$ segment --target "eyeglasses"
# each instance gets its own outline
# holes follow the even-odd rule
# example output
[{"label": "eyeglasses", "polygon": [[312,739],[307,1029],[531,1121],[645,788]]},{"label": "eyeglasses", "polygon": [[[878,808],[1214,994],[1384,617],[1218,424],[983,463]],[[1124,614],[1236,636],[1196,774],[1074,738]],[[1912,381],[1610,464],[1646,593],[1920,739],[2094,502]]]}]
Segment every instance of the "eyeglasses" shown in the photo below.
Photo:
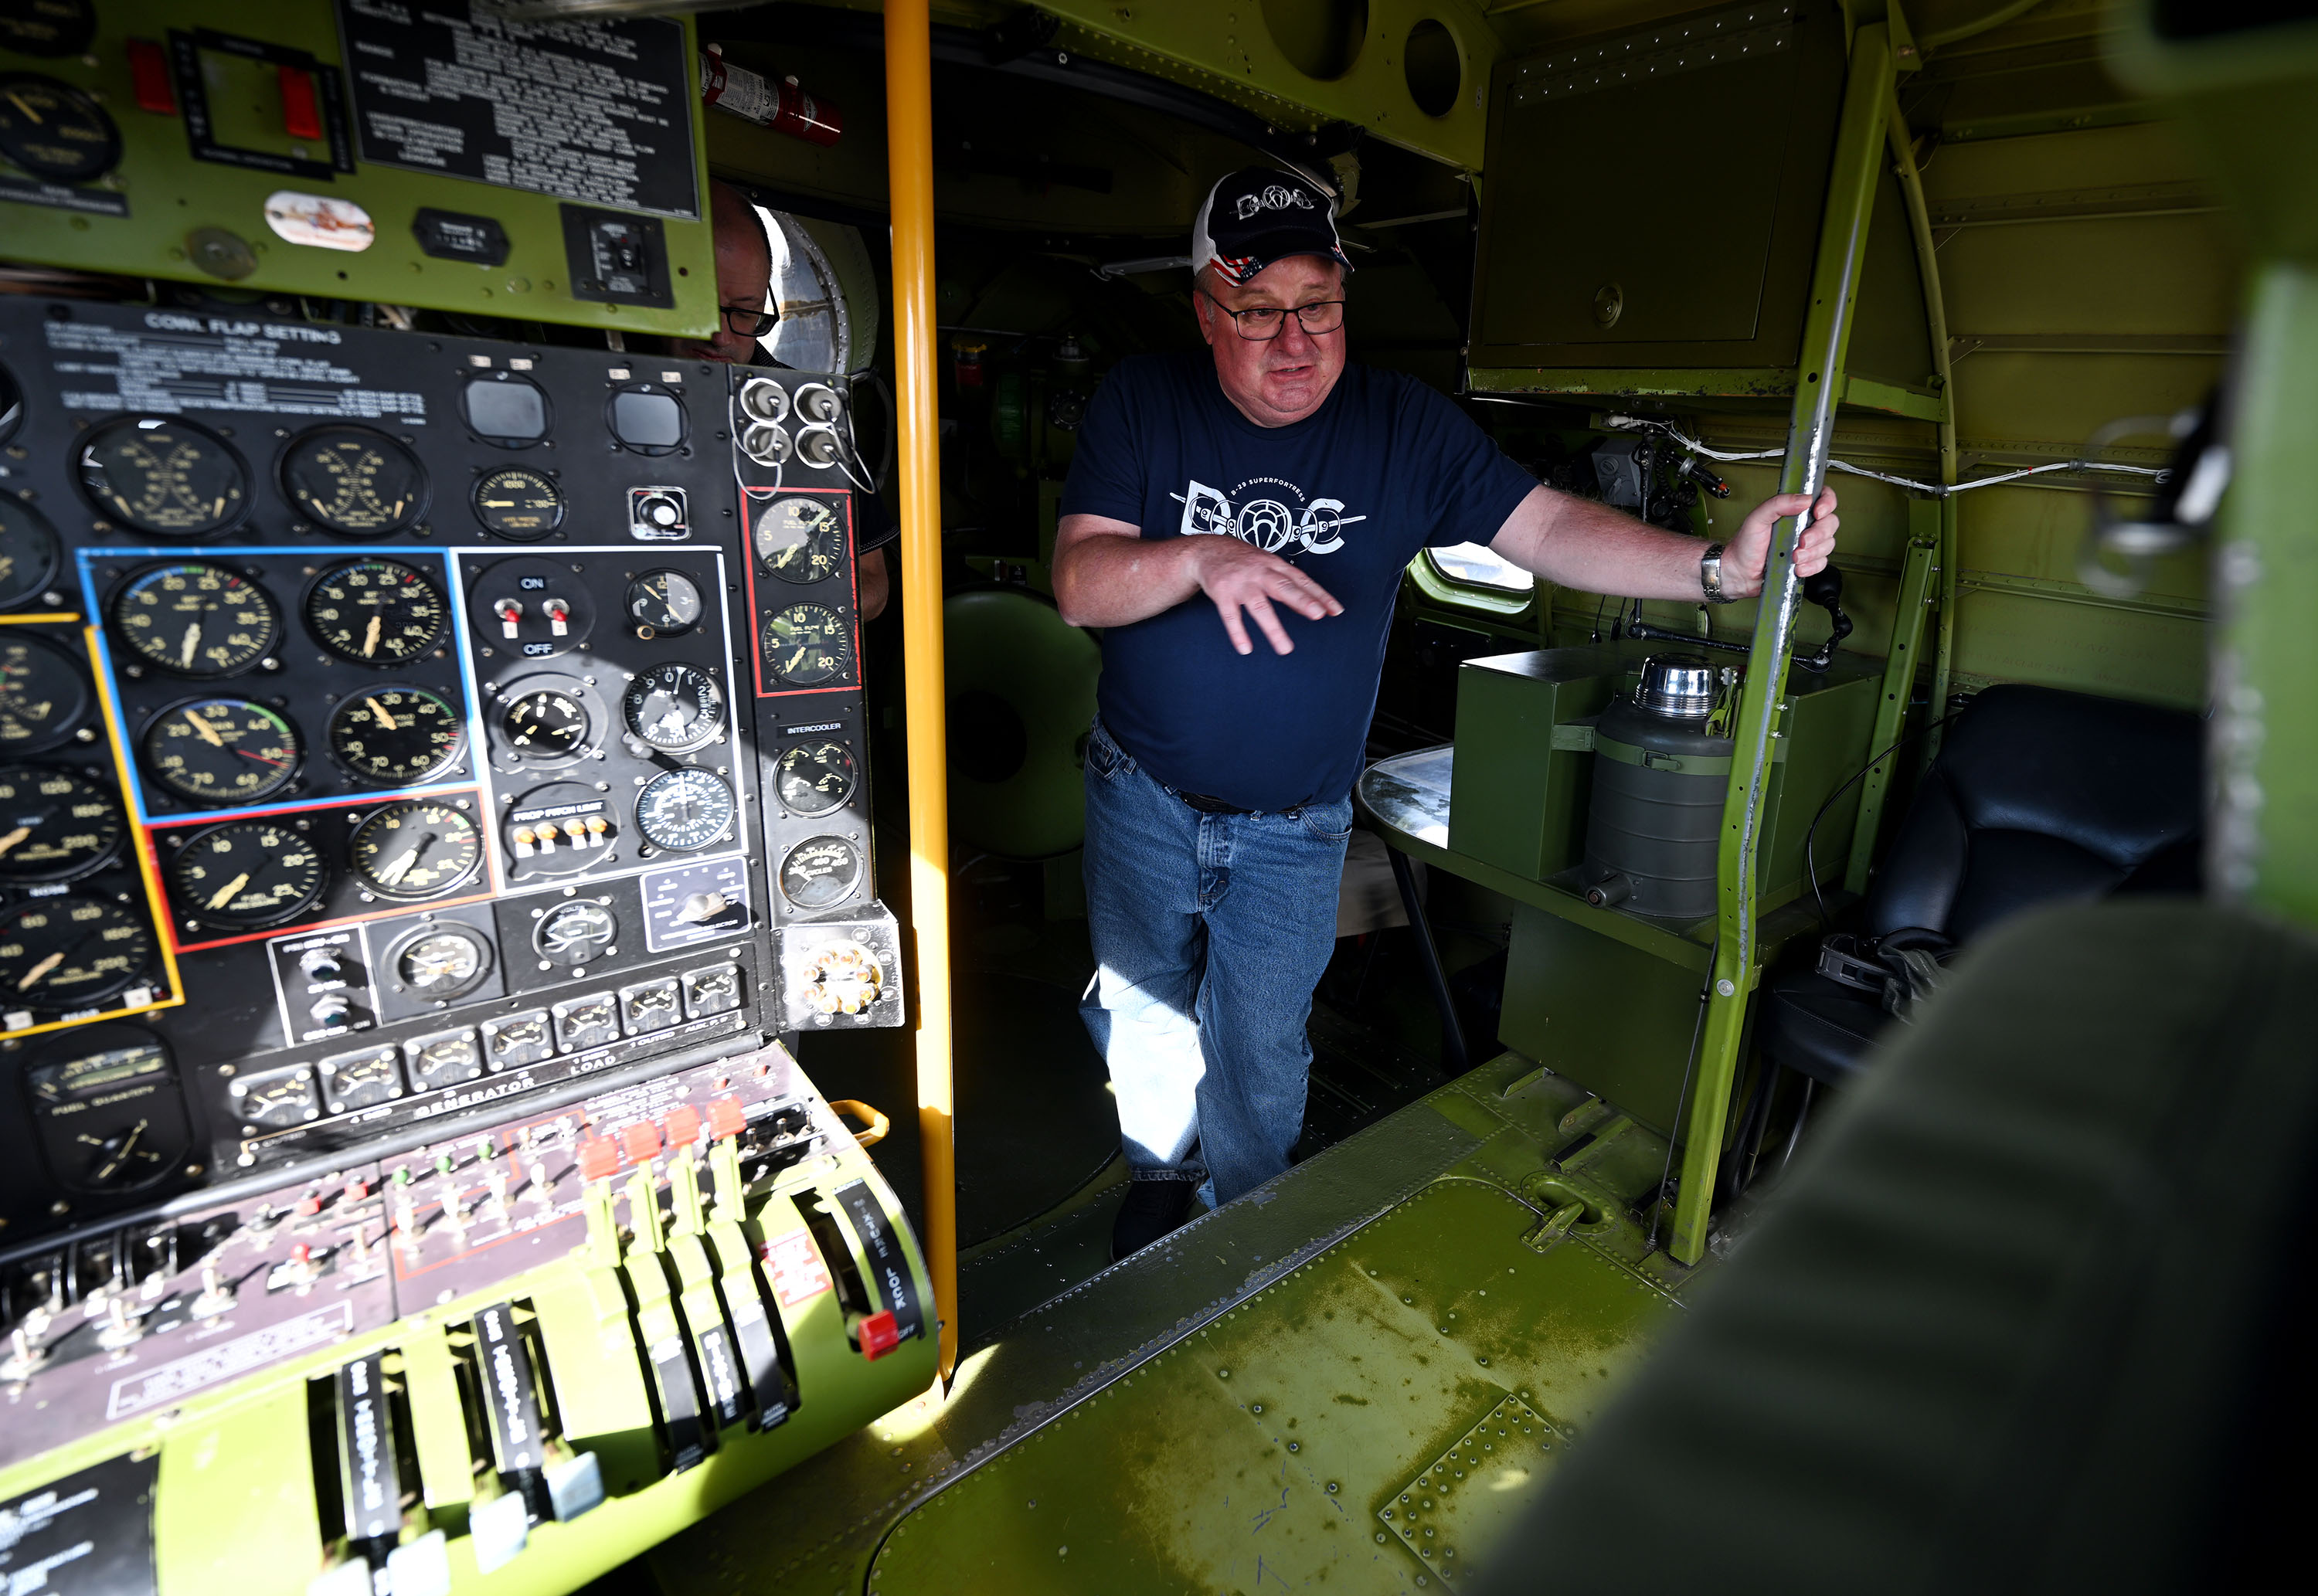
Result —
[{"label": "eyeglasses", "polygon": [[719,309],[724,327],[736,336],[753,338],[761,337],[769,333],[779,321],[778,310],[744,305],[720,305]]},{"label": "eyeglasses", "polygon": [[[1289,309],[1264,306],[1238,311],[1224,306],[1202,288],[1200,291],[1219,312],[1233,318],[1240,338],[1264,342],[1277,337],[1283,332]],[[1316,336],[1333,332],[1343,327],[1346,302],[1340,300],[1315,302],[1295,307],[1292,312],[1305,335]]]}]

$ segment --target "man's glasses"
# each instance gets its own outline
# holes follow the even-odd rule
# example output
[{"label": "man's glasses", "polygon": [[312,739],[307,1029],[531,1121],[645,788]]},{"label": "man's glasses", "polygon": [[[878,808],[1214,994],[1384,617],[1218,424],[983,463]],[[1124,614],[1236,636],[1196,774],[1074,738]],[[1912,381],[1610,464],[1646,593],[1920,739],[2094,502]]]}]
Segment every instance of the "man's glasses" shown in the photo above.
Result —
[{"label": "man's glasses", "polygon": [[1270,307],[1235,310],[1222,305],[1210,295],[1206,295],[1217,311],[1234,319],[1240,338],[1254,341],[1267,341],[1278,337],[1285,327],[1287,317],[1293,314],[1306,336],[1320,336],[1340,329],[1344,318],[1345,300],[1317,301],[1289,309]]},{"label": "man's glasses", "polygon": [[752,338],[759,338],[769,333],[779,321],[778,310],[742,305],[719,305],[720,312],[724,327],[736,336]]}]

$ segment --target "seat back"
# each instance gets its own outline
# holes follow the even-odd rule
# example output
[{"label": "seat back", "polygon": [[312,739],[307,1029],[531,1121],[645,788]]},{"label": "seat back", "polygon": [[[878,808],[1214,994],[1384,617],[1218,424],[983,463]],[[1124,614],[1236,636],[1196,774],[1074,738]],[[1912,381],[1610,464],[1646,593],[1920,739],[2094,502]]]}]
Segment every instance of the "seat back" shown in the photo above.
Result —
[{"label": "seat back", "polygon": [[1866,897],[1864,928],[1873,937],[1918,926],[1965,944],[1999,920],[2035,905],[2098,898],[2122,889],[2185,890],[2194,886],[2202,822],[2202,722],[2196,716],[2125,701],[2008,683],[1981,692],[1948,732]]}]

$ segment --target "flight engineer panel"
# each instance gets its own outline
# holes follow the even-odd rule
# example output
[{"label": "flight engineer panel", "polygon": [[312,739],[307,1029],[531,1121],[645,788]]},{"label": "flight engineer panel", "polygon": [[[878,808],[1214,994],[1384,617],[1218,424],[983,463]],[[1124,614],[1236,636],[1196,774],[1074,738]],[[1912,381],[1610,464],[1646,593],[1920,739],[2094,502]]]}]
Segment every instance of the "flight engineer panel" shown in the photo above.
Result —
[{"label": "flight engineer panel", "polygon": [[0,359],[17,394],[0,477],[0,1058],[27,1112],[1,1117],[0,1194],[9,1241],[191,1186],[357,1147],[384,1134],[651,1059],[706,1057],[760,1031],[900,1020],[895,941],[872,881],[861,739],[848,398],[829,381],[655,356],[322,325],[258,316],[17,298],[0,301]]}]

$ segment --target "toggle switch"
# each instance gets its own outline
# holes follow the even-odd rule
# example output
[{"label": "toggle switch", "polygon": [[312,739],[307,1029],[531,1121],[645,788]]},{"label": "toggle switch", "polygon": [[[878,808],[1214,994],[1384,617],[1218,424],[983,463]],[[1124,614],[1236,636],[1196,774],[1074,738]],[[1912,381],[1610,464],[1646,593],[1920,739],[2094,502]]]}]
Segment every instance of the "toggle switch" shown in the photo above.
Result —
[{"label": "toggle switch", "polygon": [[313,76],[304,68],[285,63],[277,66],[277,76],[283,109],[283,130],[292,139],[319,142],[326,137]]},{"label": "toggle switch", "polygon": [[520,621],[524,613],[524,607],[520,601],[513,598],[502,598],[493,602],[493,611],[501,621],[504,638],[511,641],[518,640]]},{"label": "toggle switch", "polygon": [[550,597],[543,603],[543,610],[550,623],[552,635],[558,638],[569,636],[570,605],[562,598]]},{"label": "toggle switch", "polygon": [[135,101],[141,112],[173,116],[178,113],[171,67],[162,44],[150,40],[132,38],[123,41],[130,66]]},{"label": "toggle switch", "polygon": [[703,1121],[698,1111],[688,1104],[677,1106],[668,1113],[664,1122],[668,1143],[672,1146],[680,1147],[689,1145],[700,1137]]}]

